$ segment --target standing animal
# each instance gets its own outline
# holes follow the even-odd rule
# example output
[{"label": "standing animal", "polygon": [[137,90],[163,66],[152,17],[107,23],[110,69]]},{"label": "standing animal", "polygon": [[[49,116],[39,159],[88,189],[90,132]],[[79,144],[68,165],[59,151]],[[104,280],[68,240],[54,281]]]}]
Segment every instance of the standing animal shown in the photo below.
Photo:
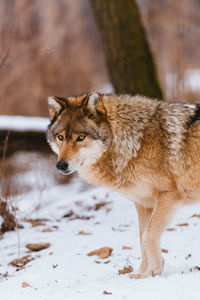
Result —
[{"label": "standing animal", "polygon": [[99,94],[94,91],[80,96],[64,98],[56,97],[49,97],[48,102],[51,122],[47,132],[47,140],[53,150],[58,156],[57,167],[62,173],[67,174],[77,171],[83,179],[92,184],[104,186],[118,192],[134,202],[137,210],[139,220],[142,261],[138,273],[131,277],[140,278],[161,274],[163,269],[163,261],[159,244],[161,235],[177,210],[184,205],[192,204],[200,199],[200,161],[199,157],[200,145],[200,104],[168,103],[150,99],[140,96]]}]

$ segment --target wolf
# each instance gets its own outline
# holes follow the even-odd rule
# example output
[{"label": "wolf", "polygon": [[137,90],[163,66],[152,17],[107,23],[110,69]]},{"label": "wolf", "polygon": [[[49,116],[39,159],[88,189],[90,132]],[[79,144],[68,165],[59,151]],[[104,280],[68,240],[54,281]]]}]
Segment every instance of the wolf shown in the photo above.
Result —
[{"label": "wolf", "polygon": [[142,256],[141,264],[137,274],[132,274],[131,278],[144,278],[161,274],[163,270],[163,261],[159,244],[161,235],[178,209],[184,205],[192,204],[200,199],[200,161],[199,157],[200,145],[200,104],[169,103],[140,96],[105,94],[100,94],[96,92],[90,92],[79,96],[63,98],[59,97],[49,97],[48,102],[50,118],[51,122],[47,131],[47,140],[52,149],[58,156],[56,167],[65,175],[77,171],[82,178],[91,184],[104,186],[118,192],[134,202],[139,219],[141,252]]}]

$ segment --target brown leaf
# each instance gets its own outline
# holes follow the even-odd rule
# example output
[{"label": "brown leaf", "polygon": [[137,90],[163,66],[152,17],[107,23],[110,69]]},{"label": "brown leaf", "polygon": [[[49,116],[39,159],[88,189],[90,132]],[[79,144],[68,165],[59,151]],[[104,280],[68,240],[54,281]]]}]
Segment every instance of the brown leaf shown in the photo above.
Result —
[{"label": "brown leaf", "polygon": [[83,201],[76,201],[75,204],[80,207],[81,206],[83,206]]},{"label": "brown leaf", "polygon": [[134,248],[127,246],[123,246],[122,249],[125,250],[132,250]]},{"label": "brown leaf", "polygon": [[72,210],[70,211],[63,216],[63,218],[67,218],[72,216],[73,214],[74,216],[74,212]]},{"label": "brown leaf", "polygon": [[24,221],[25,222],[31,223],[33,227],[38,226],[43,226],[46,224],[43,222],[49,221],[49,219],[43,218],[35,219],[31,219],[25,218]]},{"label": "brown leaf", "polygon": [[195,214],[190,217],[193,217],[200,218],[200,214]]},{"label": "brown leaf", "polygon": [[96,211],[108,204],[108,202],[102,201],[100,202],[95,204],[95,208],[94,208]]},{"label": "brown leaf", "polygon": [[97,255],[100,259],[104,259],[109,257],[110,256],[111,256],[113,249],[109,247],[102,247],[102,248],[92,251],[87,254],[89,256]]},{"label": "brown leaf", "polygon": [[182,223],[180,224],[175,225],[177,226],[189,226],[189,224],[187,223]]},{"label": "brown leaf", "polygon": [[3,274],[0,273],[0,275],[4,277],[5,278],[9,277],[8,276],[8,271]]},{"label": "brown leaf", "polygon": [[26,249],[27,248],[33,251],[39,251],[50,247],[52,245],[49,243],[30,243],[26,245]]},{"label": "brown leaf", "polygon": [[22,282],[22,286],[23,288],[30,287],[30,284],[26,282]]},{"label": "brown leaf", "polygon": [[52,266],[54,269],[58,267],[58,264],[54,264],[56,265],[52,265]]},{"label": "brown leaf", "polygon": [[93,216],[85,216],[75,215],[71,217],[70,216],[70,220],[89,220],[95,217]]},{"label": "brown leaf", "polygon": [[54,231],[50,228],[48,227],[46,228],[45,228],[41,231],[44,232],[52,232]]},{"label": "brown leaf", "polygon": [[63,218],[69,218],[71,220],[88,220],[95,217],[91,216],[82,216],[75,214],[71,209],[71,211],[63,216]]},{"label": "brown leaf", "polygon": [[17,267],[22,267],[24,266],[29,262],[35,259],[29,254],[30,255],[23,256],[23,257],[19,259],[15,259],[10,262],[10,265]]},{"label": "brown leaf", "polygon": [[[109,202],[105,201],[101,201],[97,203],[93,206],[88,206],[87,209],[89,211],[93,210],[96,211],[100,210],[102,207],[106,206],[106,205],[111,203],[111,201]],[[109,208],[108,207],[106,211],[108,212],[112,209]]]},{"label": "brown leaf", "polygon": [[110,263],[110,260],[106,261],[103,263],[106,264]]},{"label": "brown leaf", "polygon": [[77,235],[91,235],[93,233],[89,233],[84,231],[79,231]]},{"label": "brown leaf", "polygon": [[165,230],[170,231],[176,231],[176,229],[174,228],[168,228]]},{"label": "brown leaf", "polygon": [[133,272],[133,267],[131,266],[127,266],[129,267],[124,266],[124,267],[121,271],[119,268],[118,273],[118,275],[124,274],[128,273]]},{"label": "brown leaf", "polygon": [[113,293],[111,292],[103,291],[103,294],[106,295],[111,295]]},{"label": "brown leaf", "polygon": [[189,254],[185,257],[186,260],[192,256],[193,255]]},{"label": "brown leaf", "polygon": [[200,267],[199,266],[195,266],[194,269],[195,270],[200,271]]},{"label": "brown leaf", "polygon": [[162,249],[161,252],[164,253],[168,253],[168,250],[166,249]]},{"label": "brown leaf", "polygon": [[101,264],[101,262],[96,260],[95,259],[95,263],[100,264]]}]

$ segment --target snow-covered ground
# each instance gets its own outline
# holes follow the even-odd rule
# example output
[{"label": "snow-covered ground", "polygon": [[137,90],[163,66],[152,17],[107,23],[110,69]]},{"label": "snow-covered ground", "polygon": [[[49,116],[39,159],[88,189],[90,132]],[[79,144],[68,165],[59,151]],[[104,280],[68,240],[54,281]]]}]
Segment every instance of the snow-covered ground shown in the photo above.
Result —
[{"label": "snow-covered ground", "polygon": [[[116,300],[133,299],[192,300],[199,299],[200,272],[198,268],[200,264],[200,241],[199,237],[200,227],[200,208],[199,204],[184,208],[178,213],[169,227],[174,229],[163,234],[161,246],[168,253],[163,253],[165,264],[162,276],[140,280],[130,279],[128,274],[118,276],[118,269],[131,265],[136,273],[140,263],[140,253],[137,216],[134,206],[130,201],[118,195],[103,188],[87,186],[76,176],[67,184],[58,185],[52,178],[49,171],[43,166],[41,161],[34,165],[33,169],[24,174],[18,174],[16,180],[33,185],[34,189],[28,193],[20,195],[12,199],[12,204],[18,207],[17,218],[24,227],[15,232],[7,232],[0,241],[0,300],[31,300],[35,299],[84,300],[112,299]],[[96,256],[87,256],[89,252],[102,247],[113,247],[112,255],[106,259],[100,259]],[[8,264],[14,259],[19,258],[29,254],[34,259],[20,270]],[[51,243],[50,248],[37,252],[27,253],[26,243]],[[22,218],[44,218],[49,220],[43,221],[41,226],[32,226],[30,222],[25,222]],[[66,214],[70,215],[71,211],[71,217],[62,217]],[[123,249],[124,245],[133,249]],[[104,294],[105,291],[112,294]],[[50,168],[56,167],[53,164]]]},{"label": "snow-covered ground", "polygon": [[5,130],[24,131],[46,131],[47,127],[48,126],[50,122],[48,118],[36,117],[16,116],[0,115],[0,130]]}]

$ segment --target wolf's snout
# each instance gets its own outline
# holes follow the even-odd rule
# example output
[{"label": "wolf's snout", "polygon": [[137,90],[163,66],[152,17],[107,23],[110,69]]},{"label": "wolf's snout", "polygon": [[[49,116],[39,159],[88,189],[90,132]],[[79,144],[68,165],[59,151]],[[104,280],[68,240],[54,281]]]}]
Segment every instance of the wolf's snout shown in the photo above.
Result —
[{"label": "wolf's snout", "polygon": [[56,165],[57,169],[62,172],[65,173],[67,173],[68,167],[68,163],[64,162],[66,161],[60,160],[62,161],[58,161]]}]

